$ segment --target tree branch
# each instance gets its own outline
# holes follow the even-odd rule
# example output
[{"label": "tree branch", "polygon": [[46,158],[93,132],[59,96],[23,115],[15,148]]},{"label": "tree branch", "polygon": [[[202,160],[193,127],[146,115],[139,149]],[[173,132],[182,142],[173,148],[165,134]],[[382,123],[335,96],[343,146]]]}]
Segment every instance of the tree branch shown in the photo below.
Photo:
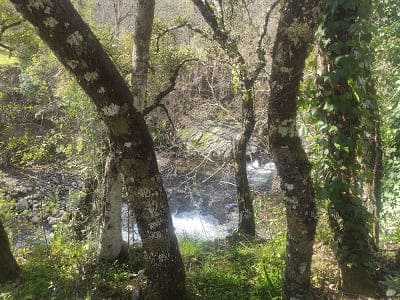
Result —
[{"label": "tree branch", "polygon": [[274,2],[269,9],[269,10],[266,15],[264,20],[263,31],[259,39],[258,44],[258,49],[261,48],[262,48],[263,39],[265,38],[266,34],[267,34],[269,21],[273,10],[276,8],[279,3],[279,0],[278,0]]},{"label": "tree branch", "polygon": [[250,80],[250,84],[254,84],[258,77],[260,73],[264,68],[266,65],[265,55],[266,53],[263,47],[263,41],[266,35],[267,34],[269,21],[273,10],[276,8],[279,3],[279,0],[276,0],[271,6],[265,17],[263,29],[263,31],[258,41],[256,53],[258,58],[258,64],[252,74]]},{"label": "tree branch", "polygon": [[174,132],[176,132],[176,128],[175,127],[172,119],[166,106],[162,103],[161,103],[157,106],[160,107],[161,107],[165,113],[171,125]]},{"label": "tree branch", "polygon": [[219,25],[217,16],[215,15],[214,11],[210,5],[207,0],[204,1],[200,0],[191,0],[194,4],[199,10],[205,20],[212,30],[214,34],[214,38],[229,57],[235,61],[243,65],[246,65],[245,59],[243,57],[238,48],[237,40],[232,39],[229,35],[226,30]]},{"label": "tree branch", "polygon": [[205,32],[186,21],[180,23],[170,27],[166,29],[156,36],[156,48],[158,52],[159,50],[159,43],[161,38],[170,32],[181,28],[186,27],[190,30],[196,33],[200,34],[200,36],[204,38],[209,40],[211,38]]},{"label": "tree branch", "polygon": [[172,70],[169,79],[170,84],[156,96],[152,102],[152,104],[145,108],[143,112],[144,116],[148,114],[156,108],[162,105],[161,102],[167,95],[173,91],[176,85],[176,81],[179,74],[179,72],[184,65],[188,62],[194,61],[198,61],[198,59],[196,58],[190,58],[184,60]]}]

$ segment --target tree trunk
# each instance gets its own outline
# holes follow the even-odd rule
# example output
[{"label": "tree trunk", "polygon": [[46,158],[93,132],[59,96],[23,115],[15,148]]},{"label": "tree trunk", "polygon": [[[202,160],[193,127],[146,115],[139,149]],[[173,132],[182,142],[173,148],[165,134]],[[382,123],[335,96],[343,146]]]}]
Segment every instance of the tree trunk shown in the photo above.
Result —
[{"label": "tree trunk", "polygon": [[83,195],[78,199],[78,203],[76,209],[73,216],[73,220],[72,224],[74,233],[77,240],[82,241],[87,237],[87,231],[88,227],[93,219],[93,209],[95,194],[96,189],[98,184],[95,176],[91,174],[84,180]]},{"label": "tree trunk", "polygon": [[313,39],[314,33],[313,29],[319,10],[319,0],[307,1],[286,0],[282,2],[280,18],[273,50],[273,58],[270,82],[271,92],[268,102],[267,110],[268,116],[268,130],[270,151],[277,166],[278,173],[281,179],[282,190],[285,195],[286,216],[287,224],[287,237],[283,294],[283,299],[310,299],[310,272],[314,238],[317,220],[313,187],[311,177],[311,166],[298,135],[296,123],[297,109],[296,99],[305,64],[305,60],[307,56],[307,47]]},{"label": "tree trunk", "polygon": [[123,79],[95,36],[76,11],[70,1],[66,0],[27,1],[19,0],[10,0],[15,6],[38,30],[40,36],[50,47],[64,66],[72,73],[93,102],[109,131],[109,137],[112,148],[118,156],[121,170],[128,193],[129,200],[133,205],[143,245],[144,254],[148,264],[147,274],[148,278],[148,297],[152,299],[182,299],[184,295],[185,281],[184,269],[172,223],[166,195],[161,179],[154,150],[152,139],[142,114],[133,107],[133,96]]},{"label": "tree trunk", "polygon": [[138,111],[143,112],[146,102],[147,83],[150,54],[150,46],[154,15],[155,0],[137,0],[137,11],[135,25],[135,31],[132,58],[132,84],[134,97],[135,101],[134,105]]},{"label": "tree trunk", "polygon": [[360,50],[369,38],[365,27],[357,31],[351,29],[362,27],[369,17],[365,15],[369,8],[358,2],[353,5],[348,5],[344,2],[339,4],[326,2],[324,6],[323,31],[321,46],[324,64],[321,69],[323,73],[321,77],[318,95],[320,119],[326,126],[324,141],[327,153],[326,161],[325,188],[329,202],[329,218],[334,237],[333,242],[333,248],[340,267],[342,278],[342,290],[346,293],[357,295],[375,296],[376,284],[376,275],[373,244],[370,234],[371,217],[362,202],[360,179],[361,168],[358,157],[359,147],[359,142],[362,136],[361,119],[365,112],[361,103],[367,95],[359,84],[360,79],[371,72],[367,69],[364,54]]},{"label": "tree trunk", "polygon": [[10,248],[9,240],[2,223],[0,219],[0,271],[0,284],[3,284],[7,282],[16,280],[19,276],[20,270],[15,259],[12,254]]},{"label": "tree trunk", "polygon": [[[241,97],[241,129],[233,147],[233,151],[234,168],[237,191],[237,199],[239,214],[238,232],[250,236],[255,236],[255,220],[252,197],[248,181],[246,166],[247,159],[246,154],[249,141],[254,130],[255,123],[254,108],[254,93],[253,89],[255,81],[258,77],[258,73],[255,75],[250,72],[250,68],[239,50],[237,40],[234,39],[224,27],[221,16],[223,8],[218,4],[215,6],[201,0],[192,0],[193,4],[198,8],[204,19],[211,28],[214,34],[213,38],[218,43],[228,56],[233,67],[232,71],[237,77],[239,84],[238,91]],[[265,67],[265,61],[260,63],[260,71]]]},{"label": "tree trunk", "polygon": [[101,204],[101,217],[99,246],[98,248],[99,254],[98,256],[100,260],[109,261],[114,261],[119,255],[121,251],[123,242],[122,237],[121,211],[122,207],[122,186],[123,188],[122,178],[119,171],[119,165],[117,156],[111,151],[106,161],[104,178],[103,182]]},{"label": "tree trunk", "polygon": [[241,129],[237,139],[235,142],[233,152],[234,168],[237,192],[237,199],[239,214],[238,232],[245,235],[256,236],[255,221],[253,203],[253,199],[249,185],[246,166],[247,162],[247,146],[254,130],[255,122],[253,99],[254,95],[251,87],[247,87],[246,91],[242,97],[242,112]]}]

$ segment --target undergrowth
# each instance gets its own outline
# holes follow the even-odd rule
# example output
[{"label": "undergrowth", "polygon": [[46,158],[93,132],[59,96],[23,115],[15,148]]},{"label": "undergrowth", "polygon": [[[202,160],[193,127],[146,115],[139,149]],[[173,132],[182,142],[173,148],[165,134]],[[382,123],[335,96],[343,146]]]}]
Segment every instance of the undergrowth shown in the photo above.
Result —
[{"label": "undergrowth", "polygon": [[[21,279],[16,283],[0,287],[0,299],[129,299],[135,285],[135,274],[143,265],[141,257],[133,257],[125,263],[101,264],[96,262],[93,250],[88,244],[71,241],[61,226],[47,245],[43,243],[30,247],[18,249],[15,254],[22,269]],[[257,240],[253,241],[238,239],[234,241],[222,240],[213,242],[202,241],[195,237],[187,237],[180,242],[181,250],[187,273],[187,281],[188,299],[280,299],[282,275],[284,264],[284,236],[280,235],[268,241]]]},{"label": "undergrowth", "polygon": [[16,283],[3,286],[0,290],[0,299],[74,299],[127,299],[133,288],[132,281],[133,277],[130,268],[129,262],[124,264],[117,263],[109,264],[101,264],[96,262],[93,250],[88,244],[73,241],[67,238],[61,227],[48,244],[43,243],[29,247],[21,248],[16,251],[17,260],[20,265],[22,270],[21,279]]}]

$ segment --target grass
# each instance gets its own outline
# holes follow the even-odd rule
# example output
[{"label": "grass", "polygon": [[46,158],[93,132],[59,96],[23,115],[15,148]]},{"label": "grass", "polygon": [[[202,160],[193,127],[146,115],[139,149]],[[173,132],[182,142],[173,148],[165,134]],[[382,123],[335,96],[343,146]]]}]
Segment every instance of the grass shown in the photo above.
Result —
[{"label": "grass", "polygon": [[279,299],[281,292],[281,284],[284,265],[283,255],[285,242],[285,238],[281,235],[267,241],[257,240],[254,241],[239,239],[233,241],[223,240],[212,242],[202,242],[195,238],[187,238],[181,242],[181,249],[187,273],[187,287],[192,299]]}]

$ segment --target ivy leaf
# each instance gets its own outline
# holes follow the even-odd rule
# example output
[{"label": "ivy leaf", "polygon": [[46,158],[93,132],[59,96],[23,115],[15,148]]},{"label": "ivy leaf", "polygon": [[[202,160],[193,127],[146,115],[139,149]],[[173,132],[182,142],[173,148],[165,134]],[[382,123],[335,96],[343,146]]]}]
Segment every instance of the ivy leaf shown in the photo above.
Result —
[{"label": "ivy leaf", "polygon": [[389,288],[386,292],[386,296],[388,297],[392,297],[396,295],[397,294],[396,290]]}]

